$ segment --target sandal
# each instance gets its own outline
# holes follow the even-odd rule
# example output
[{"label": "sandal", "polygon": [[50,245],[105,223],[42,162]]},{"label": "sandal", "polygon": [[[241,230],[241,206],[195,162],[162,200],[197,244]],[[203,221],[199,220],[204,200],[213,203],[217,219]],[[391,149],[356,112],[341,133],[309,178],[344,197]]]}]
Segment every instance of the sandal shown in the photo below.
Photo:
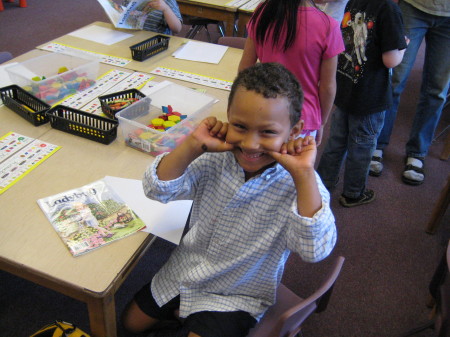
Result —
[{"label": "sandal", "polygon": [[369,168],[369,175],[372,176],[377,177],[381,175],[382,174],[383,166],[382,162],[383,160],[382,155],[383,157],[383,151],[381,150],[375,150],[371,159],[370,165]]},{"label": "sandal", "polygon": [[421,158],[407,157],[406,164],[404,171],[402,175],[402,181],[407,184],[415,186],[422,184],[424,180],[425,176],[423,166],[424,168],[424,160]]}]

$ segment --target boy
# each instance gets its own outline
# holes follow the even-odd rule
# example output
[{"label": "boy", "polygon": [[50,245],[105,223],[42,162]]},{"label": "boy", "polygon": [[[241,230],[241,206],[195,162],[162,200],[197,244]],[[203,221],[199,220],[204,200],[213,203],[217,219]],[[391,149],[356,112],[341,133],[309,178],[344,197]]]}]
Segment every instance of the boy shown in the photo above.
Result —
[{"label": "boy", "polygon": [[376,139],[383,125],[385,110],[391,105],[390,72],[389,68],[394,67],[400,63],[407,45],[403,31],[401,14],[397,5],[390,0],[350,0],[347,5],[341,29],[347,49],[339,55],[337,77],[337,92],[335,100],[336,109],[333,114],[329,138],[321,158],[317,171],[328,189],[332,189],[337,184],[339,172],[343,161],[346,155],[343,192],[339,200],[340,204],[345,207],[352,207],[368,203],[374,200],[376,194],[372,190],[366,189],[366,185],[370,161],[376,146]]},{"label": "boy", "polygon": [[152,0],[149,5],[155,10],[149,13],[144,25],[144,30],[151,31],[168,35],[177,34],[181,31],[182,27],[182,17],[180,13],[178,5],[176,0]]},{"label": "boy", "polygon": [[415,186],[422,184],[425,178],[424,163],[430,147],[444,107],[448,98],[448,92],[450,80],[450,23],[450,0],[404,0],[398,3],[402,14],[407,35],[411,41],[400,65],[394,69],[392,79],[392,86],[393,104],[386,114],[384,125],[377,140],[377,149],[374,153],[370,166],[369,175],[374,176],[381,176],[383,168],[383,151],[388,146],[396,117],[401,95],[405,87],[420,48],[424,39],[426,40],[420,94],[408,140],[405,147],[406,161],[402,176],[402,181],[407,184]]},{"label": "boy", "polygon": [[305,261],[316,262],[328,256],[336,243],[336,230],[333,215],[329,206],[329,194],[314,171],[316,145],[313,138],[295,139],[302,129],[300,117],[303,95],[299,83],[287,69],[275,62],[255,65],[241,72],[233,83],[228,102],[228,124],[213,117],[206,118],[183,143],[170,153],[158,156],[145,173],[143,184],[147,196],[163,202],[179,199],[190,199],[194,201],[189,230],[168,261],[148,284],[137,295],[124,314],[124,326],[134,332],[146,331],[159,321],[173,319],[175,309],[184,319],[183,327],[188,337],[245,337],[268,307],[275,302],[275,295],[289,251],[296,251]]},{"label": "boy", "polygon": [[[177,34],[182,30],[182,17],[176,0],[151,0],[145,8],[139,9],[146,15],[148,15],[144,23],[143,29],[145,30],[168,35]],[[126,7],[130,2],[130,0],[124,0],[120,7],[112,0],[110,0],[111,4],[118,10],[123,10],[122,7]]]}]

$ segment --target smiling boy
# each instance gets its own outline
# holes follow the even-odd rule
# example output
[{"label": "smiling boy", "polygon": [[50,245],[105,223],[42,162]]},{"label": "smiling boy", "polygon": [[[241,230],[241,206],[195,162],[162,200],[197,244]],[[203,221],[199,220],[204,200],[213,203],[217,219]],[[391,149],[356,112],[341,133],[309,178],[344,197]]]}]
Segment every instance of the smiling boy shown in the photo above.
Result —
[{"label": "smiling boy", "polygon": [[142,287],[124,314],[124,324],[131,332],[147,331],[160,321],[174,319],[174,311],[179,309],[179,315],[184,318],[181,335],[192,337],[244,337],[262,316],[267,308],[275,302],[275,294],[283,273],[284,265],[291,251],[296,252],[307,262],[317,262],[328,256],[336,243],[336,229],[333,215],[329,206],[329,195],[315,171],[316,145],[313,137],[295,139],[302,129],[301,112],[303,96],[300,85],[293,75],[281,65],[274,63],[264,63],[248,68],[240,73],[233,84],[228,101],[227,122],[222,122],[213,117],[206,118],[190,136],[177,148],[156,158],[145,174],[143,183],[146,196],[164,202],[181,199],[194,200],[189,230],[168,261],[154,277],[151,283]]}]

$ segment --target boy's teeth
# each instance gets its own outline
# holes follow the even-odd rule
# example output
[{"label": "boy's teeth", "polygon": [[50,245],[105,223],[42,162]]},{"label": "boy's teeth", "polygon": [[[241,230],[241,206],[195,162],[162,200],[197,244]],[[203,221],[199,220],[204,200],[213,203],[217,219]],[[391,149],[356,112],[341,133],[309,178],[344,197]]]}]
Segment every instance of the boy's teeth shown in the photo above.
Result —
[{"label": "boy's teeth", "polygon": [[254,158],[260,157],[262,154],[263,153],[257,153],[255,154],[245,154],[247,157]]}]

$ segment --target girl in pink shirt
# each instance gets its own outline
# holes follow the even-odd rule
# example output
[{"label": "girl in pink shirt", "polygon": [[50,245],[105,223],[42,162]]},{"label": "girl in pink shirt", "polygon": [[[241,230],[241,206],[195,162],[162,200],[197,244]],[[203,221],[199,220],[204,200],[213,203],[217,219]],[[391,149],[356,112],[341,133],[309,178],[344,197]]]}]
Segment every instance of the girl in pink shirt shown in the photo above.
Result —
[{"label": "girl in pink shirt", "polygon": [[345,50],[339,25],[334,19],[328,16],[317,8],[312,0],[265,0],[255,11],[247,26],[248,36],[242,58],[239,65],[240,71],[256,63],[258,59],[262,62],[276,62],[280,63],[290,70],[301,83],[305,96],[302,113],[304,124],[302,137],[309,135],[315,136],[317,144],[321,144],[323,128],[327,121],[332,108],[336,91],[336,81],[337,55]]}]

